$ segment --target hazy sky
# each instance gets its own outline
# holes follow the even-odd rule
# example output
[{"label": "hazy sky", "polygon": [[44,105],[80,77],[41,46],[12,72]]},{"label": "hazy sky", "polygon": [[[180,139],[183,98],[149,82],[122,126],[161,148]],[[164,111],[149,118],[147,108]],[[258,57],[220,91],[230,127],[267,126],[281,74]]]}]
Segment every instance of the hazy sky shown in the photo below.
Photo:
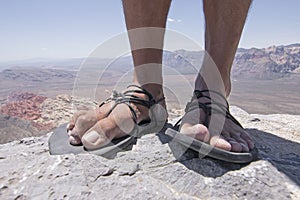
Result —
[{"label": "hazy sky", "polygon": [[[101,43],[116,35],[125,31],[124,18],[122,8],[121,0],[23,0],[0,0],[0,61],[15,60],[35,58],[63,58],[86,57]],[[284,44],[299,43],[300,27],[300,0],[254,0],[244,31],[239,47],[264,47]],[[169,15],[168,24],[168,28],[176,31],[189,37],[203,47],[203,23],[202,2],[199,0],[173,0]]]}]

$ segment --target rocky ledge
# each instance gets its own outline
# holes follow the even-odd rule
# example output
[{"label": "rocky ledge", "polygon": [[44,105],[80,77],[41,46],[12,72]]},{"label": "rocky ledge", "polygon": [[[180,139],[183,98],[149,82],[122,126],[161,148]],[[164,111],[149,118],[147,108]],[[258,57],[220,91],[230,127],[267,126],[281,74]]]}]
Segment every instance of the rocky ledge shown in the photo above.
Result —
[{"label": "rocky ledge", "polygon": [[300,199],[300,116],[284,115],[250,115],[241,109],[233,107],[232,112],[245,127],[255,140],[259,152],[258,159],[249,164],[232,164],[208,158],[201,159],[191,150],[179,157],[181,146],[173,142],[167,136],[162,133],[147,135],[138,140],[132,151],[120,152],[115,159],[110,160],[90,154],[74,155],[73,154],[56,156],[49,155],[47,141],[51,133],[41,137],[32,137],[0,145],[0,199],[7,199]]}]

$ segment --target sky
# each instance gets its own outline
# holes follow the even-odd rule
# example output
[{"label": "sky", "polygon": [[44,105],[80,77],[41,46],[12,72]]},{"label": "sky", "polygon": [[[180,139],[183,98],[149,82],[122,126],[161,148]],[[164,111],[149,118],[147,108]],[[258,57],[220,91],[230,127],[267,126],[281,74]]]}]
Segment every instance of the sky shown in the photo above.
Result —
[{"label": "sky", "polygon": [[[121,0],[6,0],[0,0],[0,61],[4,61],[23,60],[37,58],[80,58],[89,56],[92,51],[100,44],[126,31]],[[299,43],[300,27],[300,0],[254,0],[242,36],[239,47],[248,48],[254,47],[261,48],[276,45],[283,45],[295,43]],[[204,41],[204,16],[202,10],[202,0],[173,0],[168,17],[168,23],[167,28],[184,35],[203,47]],[[185,48],[183,43],[181,48]]]}]

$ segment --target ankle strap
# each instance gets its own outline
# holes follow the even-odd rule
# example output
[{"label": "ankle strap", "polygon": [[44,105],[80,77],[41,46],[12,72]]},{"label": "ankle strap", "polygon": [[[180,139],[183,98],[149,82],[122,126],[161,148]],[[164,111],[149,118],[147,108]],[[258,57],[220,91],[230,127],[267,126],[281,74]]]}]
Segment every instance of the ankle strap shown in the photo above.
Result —
[{"label": "ankle strap", "polygon": [[[115,109],[118,104],[122,104],[123,103],[127,105],[132,113],[133,120],[137,125],[137,115],[134,109],[130,104],[131,103],[138,104],[146,107],[150,109],[152,106],[156,104],[165,99],[164,97],[156,101],[153,97],[151,93],[137,85],[130,85],[126,88],[132,87],[136,87],[138,89],[134,90],[128,90],[123,93],[114,90],[111,96],[99,105],[99,107],[103,106],[103,105],[112,101],[114,102],[114,104],[107,114],[106,116],[109,116],[111,112]],[[145,94],[148,98],[148,100],[140,99],[142,98],[140,98],[133,94],[136,93]]]},{"label": "ankle strap", "polygon": [[[229,105],[226,98],[220,93],[216,91],[212,90],[195,90],[194,93],[194,97],[192,98],[196,97],[196,99],[205,98],[209,99],[209,102],[204,103],[200,102],[196,102],[192,100],[186,105],[185,112],[190,112],[196,109],[203,109],[203,110],[206,114],[206,116],[203,124],[207,127],[208,127],[210,117],[213,111],[217,114],[221,114],[232,121],[239,126],[243,128],[241,124],[232,116],[229,109]],[[216,101],[208,95],[203,93],[212,93],[216,94],[222,98],[225,101],[226,105]],[[180,121],[181,123],[182,118],[174,125],[179,125]]]},{"label": "ankle strap", "polygon": [[[227,100],[221,93],[214,90],[209,90],[205,89],[207,90],[194,90],[194,94],[197,99],[202,98],[202,97],[207,98],[211,101],[213,102],[211,103],[216,103],[222,105],[224,107],[229,108],[229,105]],[[226,104],[226,106],[223,105],[215,101],[211,98],[209,94],[211,93],[216,94],[222,98]],[[202,94],[204,93],[208,93],[208,95]],[[227,108],[226,110],[228,110]]]},{"label": "ankle strap", "polygon": [[127,91],[123,93],[126,94],[131,94],[131,96],[132,96],[137,98],[139,98],[134,95],[131,93],[138,93],[147,95],[149,103],[151,104],[148,106],[144,105],[149,108],[155,104],[156,104],[166,99],[164,98],[166,97],[159,98],[161,99],[155,100],[155,99],[152,94],[140,86],[136,85],[132,85],[134,84],[127,86],[127,88],[134,87],[138,88],[138,90],[127,90]]}]

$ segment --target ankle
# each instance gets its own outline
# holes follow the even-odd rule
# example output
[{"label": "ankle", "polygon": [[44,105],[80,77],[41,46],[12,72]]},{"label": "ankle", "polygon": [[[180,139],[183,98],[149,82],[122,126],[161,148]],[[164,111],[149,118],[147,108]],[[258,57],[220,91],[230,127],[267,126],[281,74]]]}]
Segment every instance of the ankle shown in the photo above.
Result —
[{"label": "ankle", "polygon": [[[162,85],[158,84],[146,84],[141,86],[139,86],[151,94],[155,101],[161,101],[159,100],[164,99],[164,94],[163,90]],[[141,85],[136,83],[135,83],[137,85]]]},{"label": "ankle", "polygon": [[[151,94],[153,98],[156,102],[158,104],[162,107],[163,110],[166,110],[166,103],[164,97],[162,86],[157,84],[146,84],[148,85],[139,86]],[[143,120],[147,118],[149,118],[149,108],[146,107],[142,105],[136,104],[132,104],[138,116],[138,123]],[[147,94],[135,92],[134,95],[139,98],[146,100],[149,100],[149,96]],[[134,84],[137,85],[139,84]],[[167,117],[167,114],[166,115]]]},{"label": "ankle", "polygon": [[221,94],[226,98],[228,97],[231,91],[231,83],[229,78],[228,81],[225,81],[220,84],[220,83],[215,84],[211,84],[207,85],[205,81],[204,81],[202,77],[197,77],[196,81],[195,82],[195,90],[208,90],[215,91]]}]

